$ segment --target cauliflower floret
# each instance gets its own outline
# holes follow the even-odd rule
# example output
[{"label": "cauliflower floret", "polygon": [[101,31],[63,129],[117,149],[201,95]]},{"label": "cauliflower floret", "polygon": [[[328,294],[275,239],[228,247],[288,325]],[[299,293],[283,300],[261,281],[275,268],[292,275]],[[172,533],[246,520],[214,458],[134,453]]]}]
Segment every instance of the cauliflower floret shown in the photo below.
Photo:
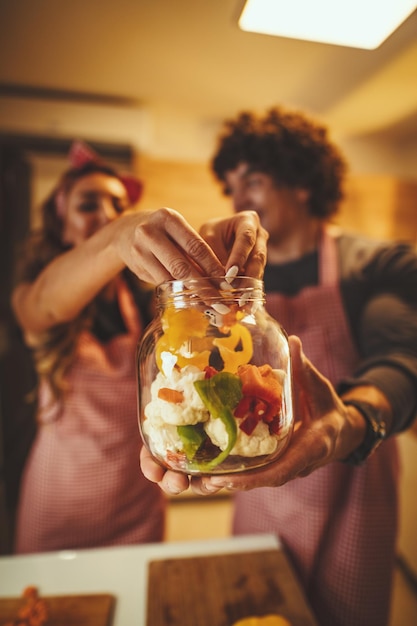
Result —
[{"label": "cauliflower floret", "polygon": [[183,443],[177,432],[177,427],[166,423],[156,415],[153,418],[145,420],[143,424],[143,432],[149,439],[153,452],[162,457],[165,458],[166,452],[169,451],[175,452],[182,451],[183,447]]},{"label": "cauliflower floret", "polygon": [[[237,440],[230,454],[251,457],[272,454],[275,450],[277,446],[277,438],[269,433],[269,428],[265,423],[259,422],[250,436],[238,428],[237,431]],[[228,437],[224,423],[218,418],[209,420],[204,426],[205,431],[210,438],[212,442],[222,450],[226,449],[228,441]]]},{"label": "cauliflower floret", "polygon": [[[177,425],[191,425],[206,421],[209,416],[208,412],[194,386],[194,381],[204,378],[205,374],[195,366],[187,366],[180,371],[173,369],[169,377],[164,376],[160,371],[151,386],[151,401],[146,406],[144,410],[146,421],[150,420],[153,425],[157,428],[163,428],[166,424]],[[169,402],[158,397],[158,393],[161,388],[167,388],[181,392],[184,398],[183,402],[177,403]]]}]

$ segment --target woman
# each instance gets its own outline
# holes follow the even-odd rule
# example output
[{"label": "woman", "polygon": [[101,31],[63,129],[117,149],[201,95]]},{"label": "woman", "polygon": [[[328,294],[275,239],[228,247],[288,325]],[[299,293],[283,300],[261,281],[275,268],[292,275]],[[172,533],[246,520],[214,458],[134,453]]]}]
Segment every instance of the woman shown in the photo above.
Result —
[{"label": "woman", "polygon": [[38,402],[38,432],[23,474],[16,532],[16,552],[23,553],[162,540],[164,528],[164,498],[158,488],[144,479],[139,469],[140,443],[136,411],[135,348],[143,330],[150,319],[150,291],[141,280],[156,284],[168,279],[224,273],[232,265],[247,266],[247,271],[258,275],[263,269],[266,236],[254,212],[226,220],[215,247],[218,256],[178,213],[169,209],[135,212],[131,209],[140,189],[90,153],[78,164],[67,171],[43,206],[43,229],[31,238],[20,281],[12,296],[13,308],[28,345],[32,348],[39,379]]}]

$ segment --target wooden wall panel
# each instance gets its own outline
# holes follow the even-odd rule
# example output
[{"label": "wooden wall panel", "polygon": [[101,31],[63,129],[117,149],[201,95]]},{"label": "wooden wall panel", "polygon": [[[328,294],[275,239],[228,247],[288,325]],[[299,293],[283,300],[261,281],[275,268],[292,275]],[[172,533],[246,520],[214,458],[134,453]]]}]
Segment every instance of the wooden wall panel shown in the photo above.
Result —
[{"label": "wooden wall panel", "polygon": [[230,201],[221,194],[221,189],[210,172],[208,164],[195,162],[185,162],[163,161],[141,156],[137,160],[135,169],[145,182],[144,195],[140,202],[140,208],[150,208],[169,207],[177,210],[184,215],[191,225],[198,229],[201,224],[211,218],[224,216],[232,214]]},{"label": "wooden wall panel", "polygon": [[398,239],[417,243],[417,181],[409,181],[387,176],[357,176],[349,177],[346,188],[346,197],[336,220],[338,224],[350,230],[383,239]]},{"label": "wooden wall panel", "polygon": [[[399,239],[417,243],[417,181],[400,180],[396,177],[372,175],[352,175],[348,180],[346,186],[346,197],[335,221],[346,229],[381,239]],[[205,221],[213,217],[230,215],[232,211],[230,201],[222,195],[220,187],[210,172],[208,164],[195,162],[178,162],[153,159],[146,156],[139,156],[135,168],[145,182],[145,192],[140,204],[141,208],[154,208],[168,206],[181,212],[192,225],[197,228]]]}]

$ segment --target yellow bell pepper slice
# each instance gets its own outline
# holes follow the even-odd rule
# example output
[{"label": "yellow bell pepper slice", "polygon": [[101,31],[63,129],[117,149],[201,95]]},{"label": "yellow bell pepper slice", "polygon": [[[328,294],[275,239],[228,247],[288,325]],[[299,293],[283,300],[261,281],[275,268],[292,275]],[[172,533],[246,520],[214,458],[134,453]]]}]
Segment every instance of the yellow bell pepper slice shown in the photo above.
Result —
[{"label": "yellow bell pepper slice", "polygon": [[185,309],[167,309],[162,316],[162,326],[164,333],[158,340],[156,344],[156,360],[159,370],[162,370],[162,363],[161,356],[162,352],[169,352],[177,357],[177,366],[182,367],[189,365],[194,365],[202,369],[208,365],[212,343],[212,337],[206,337],[207,328],[209,324],[209,320],[202,312],[192,308]]},{"label": "yellow bell pepper slice", "polygon": [[253,344],[250,331],[240,323],[235,323],[230,329],[230,334],[226,337],[213,339],[213,343],[218,349],[224,364],[224,370],[232,373],[236,373],[239,366],[248,363],[252,357],[253,353]]}]

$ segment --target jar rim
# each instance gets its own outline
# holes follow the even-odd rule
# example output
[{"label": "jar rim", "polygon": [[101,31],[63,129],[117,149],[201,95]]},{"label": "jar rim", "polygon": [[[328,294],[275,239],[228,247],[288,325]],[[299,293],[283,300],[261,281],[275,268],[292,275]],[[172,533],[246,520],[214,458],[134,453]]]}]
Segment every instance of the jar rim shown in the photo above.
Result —
[{"label": "jar rim", "polygon": [[188,280],[169,280],[157,285],[156,292],[157,299],[160,304],[172,302],[197,301],[207,302],[240,300],[264,302],[265,297],[264,290],[264,285],[261,279],[245,276],[237,276],[227,281],[224,275],[222,276],[216,276],[186,279]]},{"label": "jar rim", "polygon": [[222,287],[226,289],[237,289],[245,288],[260,289],[263,291],[264,284],[262,279],[252,277],[243,275],[238,275],[228,280],[224,275],[215,275],[211,276],[185,279],[170,279],[159,284],[156,288],[159,291],[168,291],[171,289],[173,293],[180,291],[189,291],[194,287],[203,286],[213,286],[216,288]]}]

